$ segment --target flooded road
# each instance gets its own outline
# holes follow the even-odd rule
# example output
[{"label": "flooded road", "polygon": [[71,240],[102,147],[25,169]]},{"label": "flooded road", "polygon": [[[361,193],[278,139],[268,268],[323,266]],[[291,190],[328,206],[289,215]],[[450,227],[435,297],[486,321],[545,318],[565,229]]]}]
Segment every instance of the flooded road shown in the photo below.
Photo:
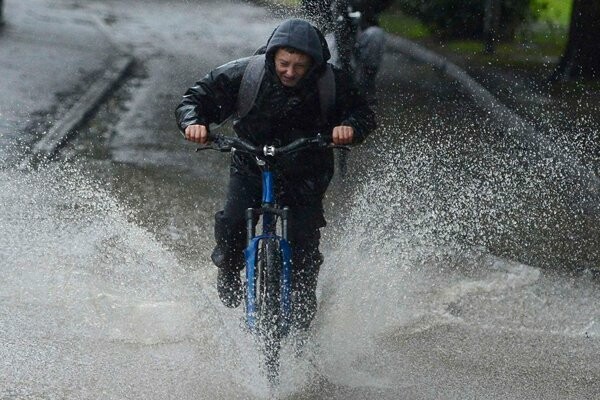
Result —
[{"label": "flooded road", "polygon": [[249,4],[180,1],[146,2],[86,2],[84,6],[106,20],[115,39],[132,48],[139,61],[133,76],[50,166],[31,171],[8,168],[0,171],[2,274],[0,305],[0,399],[68,398],[73,399],[481,399],[593,399],[600,393],[600,322],[598,282],[587,273],[565,274],[562,267],[599,265],[591,202],[595,198],[566,167],[530,157],[496,123],[480,111],[464,93],[437,72],[388,52],[380,81],[380,129],[350,156],[350,179],[336,179],[327,199],[328,226],[323,232],[324,263],[319,284],[319,310],[305,357],[298,359],[284,352],[281,390],[272,393],[255,365],[256,351],[240,328],[240,311],[221,307],[214,286],[216,271],[208,259],[212,246],[212,216],[222,203],[228,163],[225,155],[205,152],[198,155],[176,132],[173,111],[185,89],[212,67],[250,53],[265,40],[279,19]]}]

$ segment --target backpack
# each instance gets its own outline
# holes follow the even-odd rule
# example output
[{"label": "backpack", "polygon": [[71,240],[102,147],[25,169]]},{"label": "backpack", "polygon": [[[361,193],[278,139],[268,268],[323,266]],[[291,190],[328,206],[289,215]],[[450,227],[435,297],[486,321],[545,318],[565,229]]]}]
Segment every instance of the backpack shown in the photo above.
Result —
[{"label": "backpack", "polygon": [[[246,116],[253,106],[255,102],[263,78],[265,73],[265,54],[254,54],[244,72],[239,90],[235,115],[236,120]],[[317,83],[320,103],[322,121],[326,123],[330,120],[330,116],[334,106],[336,93],[335,82],[333,70],[331,65],[327,63],[325,71],[319,79]]]}]

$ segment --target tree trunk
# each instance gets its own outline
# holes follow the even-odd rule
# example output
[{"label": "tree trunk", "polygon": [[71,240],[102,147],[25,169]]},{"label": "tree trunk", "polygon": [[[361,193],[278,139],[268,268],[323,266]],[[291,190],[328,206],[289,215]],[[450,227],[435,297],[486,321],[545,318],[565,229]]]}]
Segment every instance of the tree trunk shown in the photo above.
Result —
[{"label": "tree trunk", "polygon": [[552,81],[562,80],[563,81],[574,80],[582,78],[595,80],[600,79],[600,1],[596,0],[573,0],[573,6],[568,40],[567,45],[560,62],[550,79]]},{"label": "tree trunk", "polygon": [[494,53],[496,44],[499,39],[499,33],[501,13],[501,7],[502,5],[501,0],[484,0],[484,32],[485,52],[489,54]]}]

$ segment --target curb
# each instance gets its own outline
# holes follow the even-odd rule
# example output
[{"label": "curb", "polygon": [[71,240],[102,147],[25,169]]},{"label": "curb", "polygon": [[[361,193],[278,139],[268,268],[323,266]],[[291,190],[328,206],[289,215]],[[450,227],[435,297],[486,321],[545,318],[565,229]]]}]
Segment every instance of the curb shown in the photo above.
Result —
[{"label": "curb", "polygon": [[102,76],[93,83],[83,95],[48,132],[48,133],[32,146],[32,153],[40,159],[52,159],[59,151],[86,121],[90,119],[106,98],[111,94],[127,75],[135,60],[133,56],[128,54],[128,49],[118,43],[112,36],[109,29],[97,16],[93,20],[101,32],[121,54]]},{"label": "curb", "polygon": [[77,102],[48,132],[48,133],[33,146],[33,153],[41,158],[50,159],[76,134],[76,130],[83,125],[83,123],[89,119],[106,98],[122,80],[126,76],[127,72],[132,65],[134,61],[133,57],[120,57],[106,73],[92,85]]},{"label": "curb", "polygon": [[401,53],[414,60],[431,66],[460,84],[463,89],[475,99],[477,104],[493,116],[508,129],[525,129],[530,136],[529,140],[539,140],[538,135],[532,126],[499,101],[496,97],[480,84],[461,68],[444,57],[420,45],[402,37],[386,34],[386,43],[388,48]]}]

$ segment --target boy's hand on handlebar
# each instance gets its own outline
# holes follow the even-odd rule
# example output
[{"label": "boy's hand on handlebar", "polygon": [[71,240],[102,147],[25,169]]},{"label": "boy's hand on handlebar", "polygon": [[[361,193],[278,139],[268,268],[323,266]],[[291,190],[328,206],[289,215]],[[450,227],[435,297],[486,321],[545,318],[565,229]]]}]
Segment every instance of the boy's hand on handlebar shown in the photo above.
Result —
[{"label": "boy's hand on handlebar", "polygon": [[332,136],[332,140],[335,145],[345,145],[353,143],[354,131],[351,126],[341,126],[337,126],[333,128]]},{"label": "boy's hand on handlebar", "polygon": [[208,140],[208,130],[206,126],[197,124],[193,124],[195,125],[190,125],[186,127],[184,134],[185,135],[185,139],[194,142],[202,144],[206,144]]}]

